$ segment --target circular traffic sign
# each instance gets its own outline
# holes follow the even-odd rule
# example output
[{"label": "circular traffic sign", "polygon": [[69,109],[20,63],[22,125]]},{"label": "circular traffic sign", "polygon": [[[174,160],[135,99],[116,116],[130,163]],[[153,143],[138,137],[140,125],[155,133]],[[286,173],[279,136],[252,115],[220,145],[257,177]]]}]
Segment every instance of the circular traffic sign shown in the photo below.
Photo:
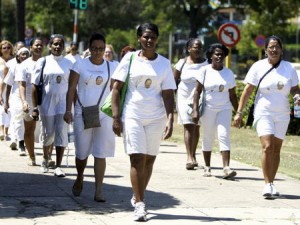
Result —
[{"label": "circular traffic sign", "polygon": [[255,39],[255,44],[259,47],[263,47],[265,45],[266,37],[262,35],[257,35]]},{"label": "circular traffic sign", "polygon": [[230,23],[226,23],[221,26],[218,31],[218,38],[221,43],[228,47],[232,47],[236,45],[239,42],[240,38],[240,31],[238,27],[234,24]]}]

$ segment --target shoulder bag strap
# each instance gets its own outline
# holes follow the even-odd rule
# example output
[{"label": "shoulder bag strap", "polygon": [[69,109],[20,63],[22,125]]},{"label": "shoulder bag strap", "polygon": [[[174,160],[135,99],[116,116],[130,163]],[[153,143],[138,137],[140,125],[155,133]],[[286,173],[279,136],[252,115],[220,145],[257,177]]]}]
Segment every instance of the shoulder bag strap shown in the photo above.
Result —
[{"label": "shoulder bag strap", "polygon": [[273,66],[263,75],[259,81],[259,82],[256,89],[255,94],[256,95],[261,82],[265,77],[268,73],[270,73],[273,69],[278,67],[281,61],[280,59],[278,63],[277,63]]},{"label": "shoulder bag strap", "polygon": [[130,55],[130,60],[128,68],[127,76],[125,82],[125,84],[123,85],[128,86],[129,79],[130,75],[130,70],[132,62],[134,57],[134,53],[132,53],[131,57]]},{"label": "shoulder bag strap", "polygon": [[40,78],[39,85],[43,85],[44,81],[43,76],[44,68],[46,63],[46,59],[45,57],[42,65]]},{"label": "shoulder bag strap", "polygon": [[184,59],[184,61],[179,71],[181,75],[181,73],[182,71],[185,64],[186,64],[187,58],[186,56]]},{"label": "shoulder bag strap", "polygon": [[[110,68],[108,60],[107,62],[106,60],[108,72],[108,77],[104,87],[100,96],[98,100],[97,105],[99,105],[99,103],[100,103],[105,90],[109,81],[110,77]],[[83,107],[83,106],[79,98],[79,96],[77,99],[80,106]]]}]

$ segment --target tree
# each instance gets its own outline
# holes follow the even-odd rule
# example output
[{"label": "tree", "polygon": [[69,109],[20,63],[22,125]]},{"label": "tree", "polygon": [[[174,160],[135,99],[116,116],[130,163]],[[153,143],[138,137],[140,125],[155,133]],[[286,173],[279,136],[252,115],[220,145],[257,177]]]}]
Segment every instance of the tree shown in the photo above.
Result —
[{"label": "tree", "polygon": [[17,35],[17,39],[18,41],[22,41],[24,40],[25,30],[25,6],[26,0],[17,0],[16,3],[16,19],[17,27],[16,25],[17,30],[16,31]]}]

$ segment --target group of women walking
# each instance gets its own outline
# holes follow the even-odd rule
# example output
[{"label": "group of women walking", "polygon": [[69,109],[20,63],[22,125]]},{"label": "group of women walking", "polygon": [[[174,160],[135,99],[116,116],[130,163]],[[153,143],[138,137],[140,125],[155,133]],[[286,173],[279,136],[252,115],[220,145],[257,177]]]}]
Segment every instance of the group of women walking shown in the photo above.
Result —
[{"label": "group of women walking", "polygon": [[[17,53],[19,65],[15,67],[14,77],[7,81],[7,87],[14,86],[19,90],[10,91],[12,96],[15,92],[19,99],[18,106],[13,107],[2,96],[0,100],[3,111],[20,109],[24,120],[24,142],[30,158],[29,165],[37,165],[34,150],[34,132],[37,120],[41,120],[43,155],[41,169],[45,174],[49,170],[53,146],[56,151],[56,157],[54,175],[61,177],[66,176],[61,167],[64,151],[68,144],[67,130],[70,125],[74,126],[75,144],[75,159],[77,175],[72,188],[73,195],[79,197],[84,189],[84,172],[90,155],[94,156],[95,189],[94,196],[95,202],[105,202],[102,186],[106,167],[106,158],[115,156],[115,135],[123,137],[125,150],[130,160],[130,178],[133,192],[130,201],[134,209],[134,221],[146,221],[148,212],[145,202],[145,193],[151,177],[154,165],[162,139],[167,139],[172,136],[174,117],[174,95],[175,89],[178,117],[178,123],[184,125],[184,139],[187,155],[185,169],[191,170],[201,166],[195,155],[199,139],[204,159],[204,176],[208,177],[212,176],[211,165],[211,155],[215,132],[217,137],[221,154],[224,179],[231,179],[238,175],[236,171],[230,168],[230,132],[233,110],[235,114],[233,124],[240,128],[243,110],[255,86],[259,86],[255,101],[254,122],[262,147],[262,164],[265,181],[263,196],[269,198],[279,195],[273,183],[279,164],[281,147],[289,121],[288,95],[292,93],[297,104],[300,104],[299,82],[295,71],[290,64],[282,59],[282,41],[276,36],[272,36],[267,39],[265,47],[266,58],[255,63],[249,71],[245,79],[245,88],[239,102],[235,91],[236,83],[233,72],[224,66],[224,61],[229,51],[224,45],[217,43],[210,45],[203,58],[203,47],[200,39],[190,39],[186,45],[187,56],[177,62],[173,69],[169,60],[156,52],[159,34],[159,28],[154,24],[146,23],[139,26],[136,35],[141,49],[126,54],[118,64],[105,59],[105,55],[110,53],[104,36],[98,33],[92,34],[89,40],[89,57],[73,62],[62,56],[65,45],[64,37],[59,34],[52,35],[49,41],[50,55],[42,57],[43,42],[39,39],[33,39],[30,48],[31,56],[26,48],[21,48]],[[110,92],[112,97],[112,117],[105,114],[99,109]],[[128,79],[127,93],[122,107],[120,103],[120,93],[126,84]],[[2,74],[8,73],[4,55],[0,62]],[[204,111],[199,111],[199,103],[203,94]],[[2,135],[6,137],[4,120],[1,116]],[[2,49],[10,46],[1,43]],[[263,73],[270,68],[267,76]],[[200,127],[202,127],[202,134],[200,138]]]}]

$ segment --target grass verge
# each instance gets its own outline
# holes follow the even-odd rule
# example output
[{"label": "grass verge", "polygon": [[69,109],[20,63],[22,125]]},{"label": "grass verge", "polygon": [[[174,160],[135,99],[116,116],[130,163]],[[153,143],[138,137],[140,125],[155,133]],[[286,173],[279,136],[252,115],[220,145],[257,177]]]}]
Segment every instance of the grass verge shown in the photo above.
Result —
[{"label": "grass verge", "polygon": [[[232,147],[231,152],[231,158],[238,161],[261,168],[261,147],[259,139],[253,129],[247,129],[243,128],[239,129],[233,128],[231,130],[231,143]],[[279,172],[295,178],[300,179],[300,137],[298,136],[286,136],[281,151],[281,159],[279,168]],[[174,129],[173,134],[170,141],[180,144],[184,144],[183,137],[183,126],[177,124],[177,119],[175,115]],[[216,140],[213,151],[218,153],[218,145]],[[199,145],[197,151],[199,151]]]}]

